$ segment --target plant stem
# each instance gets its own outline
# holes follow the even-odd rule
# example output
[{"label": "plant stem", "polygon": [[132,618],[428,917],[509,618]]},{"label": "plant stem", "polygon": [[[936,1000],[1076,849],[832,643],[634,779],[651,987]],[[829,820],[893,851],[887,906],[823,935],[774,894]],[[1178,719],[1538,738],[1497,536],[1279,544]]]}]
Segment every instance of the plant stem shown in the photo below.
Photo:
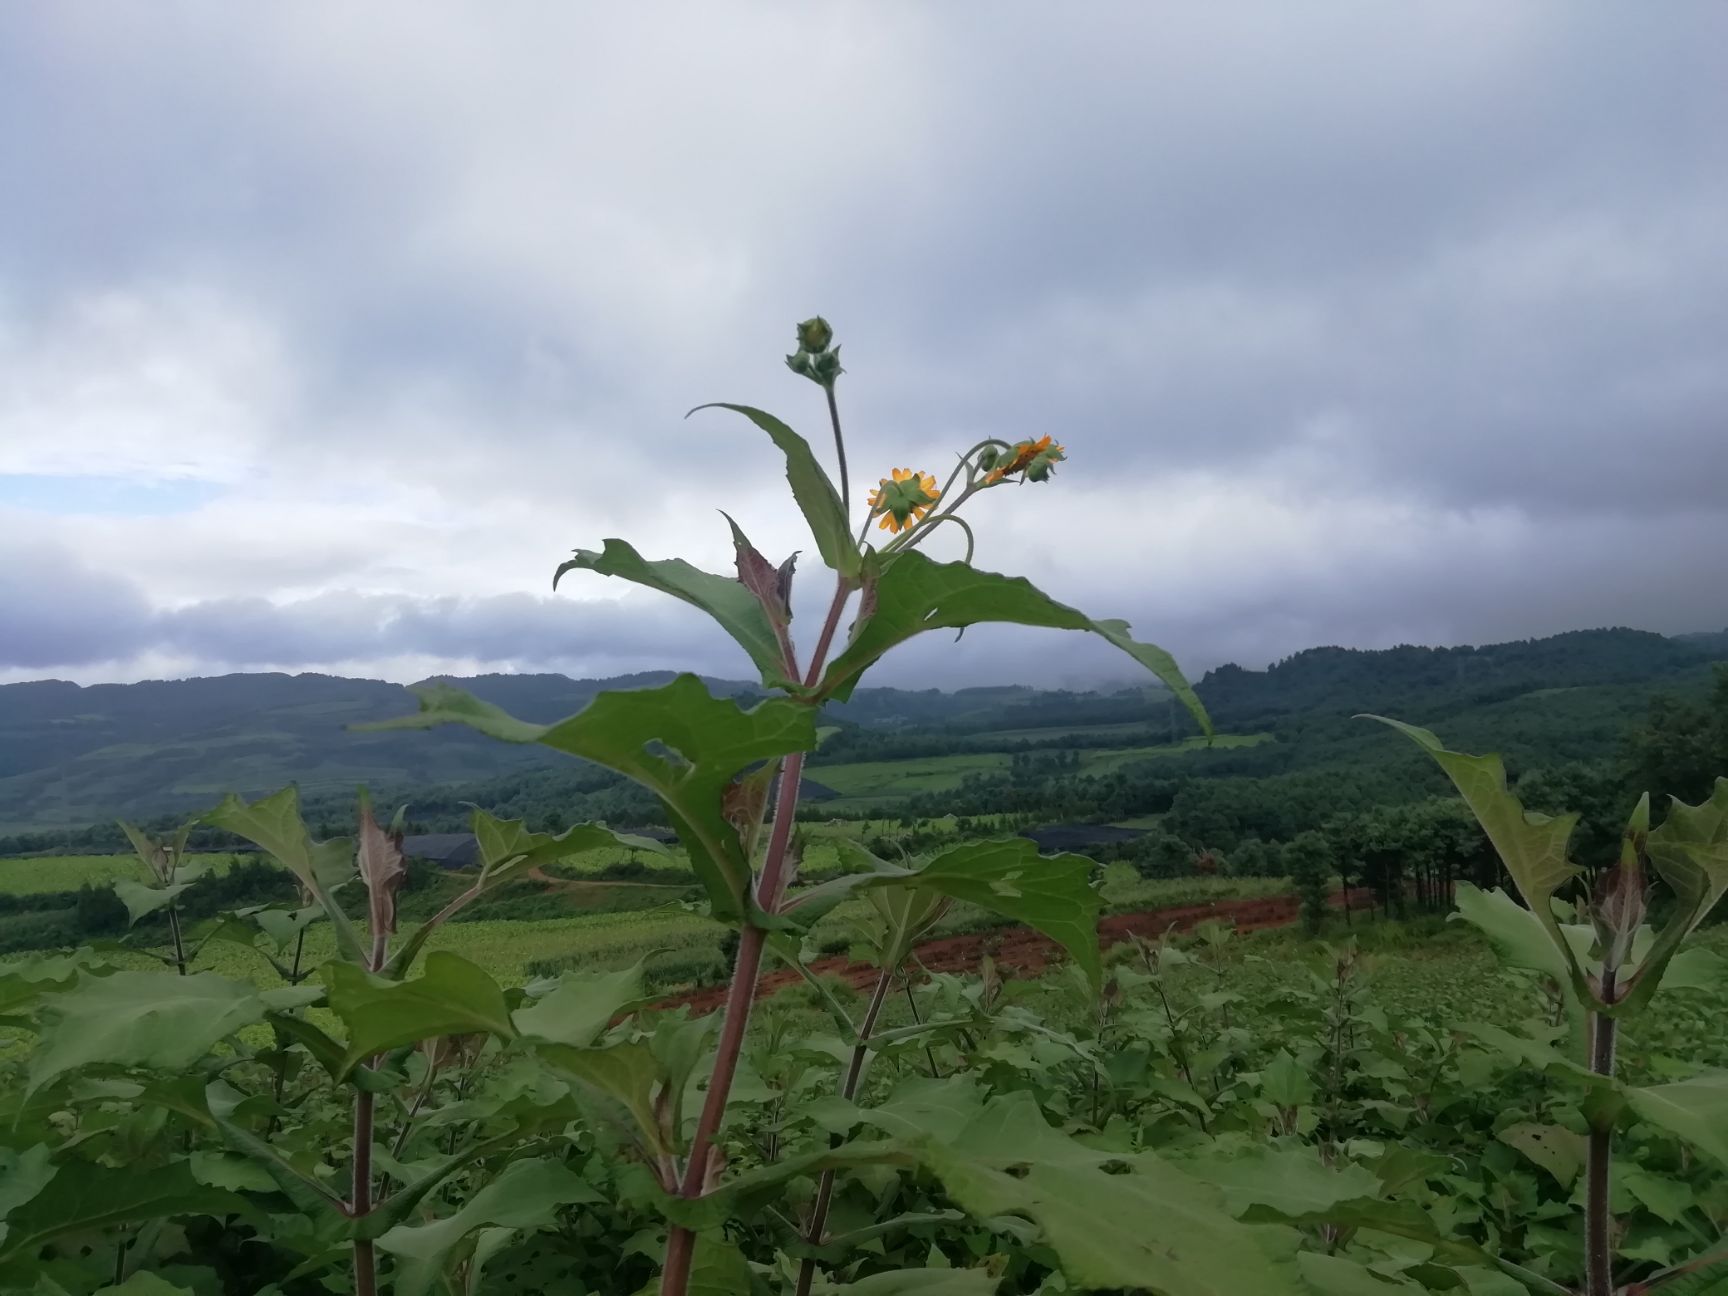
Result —
[{"label": "plant stem", "polygon": [[[353,1111],[352,1190],[348,1213],[356,1220],[364,1218],[372,1210],[372,1161],[375,1106],[375,1095],[368,1090],[357,1086]],[[353,1242],[353,1263],[355,1282],[355,1296],[377,1296],[375,1250],[371,1239],[357,1239]],[[375,974],[385,965],[388,949],[388,932],[380,923],[373,931],[368,970]],[[361,1066],[371,1068],[369,1060]]]},{"label": "plant stem", "polygon": [[[1587,1153],[1586,1213],[1585,1228],[1586,1272],[1585,1296],[1613,1296],[1613,1222],[1610,1206],[1613,1127],[1612,1119],[1601,1118],[1592,1121]],[[1597,1075],[1612,1077],[1616,1065],[1617,1019],[1602,1013],[1591,1013],[1590,1070]],[[1601,993],[1604,1002],[1614,1002],[1616,969],[1604,968]]]},{"label": "plant stem", "polygon": [[[811,664],[805,682],[807,686],[814,687],[820,679],[821,672],[840,620],[851,592],[850,585],[843,579],[839,579],[836,586],[836,591],[811,660]],[[796,677],[795,669],[791,674]]]},{"label": "plant stem", "polygon": [[[701,1196],[707,1181],[711,1150],[727,1106],[754,1001],[766,940],[766,931],[747,919],[743,926],[709,1084],[678,1190],[687,1199]],[[782,767],[772,827],[757,891],[757,906],[769,915],[778,912],[789,880],[787,860],[801,789],[805,752],[788,754]],[[694,1231],[675,1225],[669,1231],[661,1279],[661,1296],[687,1296],[695,1243]],[[818,681],[851,589],[845,578],[840,578],[805,678],[812,687]],[[787,645],[785,662],[788,679],[799,679],[799,669]],[[831,388],[828,395],[844,472],[844,456]]]},{"label": "plant stem", "polygon": [[[727,1106],[755,996],[766,938],[766,930],[748,921],[742,929],[712,1073],[678,1192],[686,1198],[699,1197],[704,1189],[712,1145]],[[774,912],[785,886],[785,862],[801,784],[803,753],[788,755],[783,767],[768,851],[758,891],[758,903],[766,912]],[[661,1282],[662,1296],[686,1296],[696,1237],[691,1230],[675,1225],[669,1232]]]},{"label": "plant stem", "polygon": [[[881,971],[872,998],[860,1026],[848,1068],[839,1095],[850,1102],[855,1096],[869,1052],[869,1044],[895,975],[895,967],[884,967]],[[806,1242],[814,1247],[821,1244],[832,1199],[835,1171],[830,1167],[822,1172],[805,1237]],[[815,1273],[815,1259],[807,1256],[801,1263],[794,1296],[809,1296]],[[832,1147],[840,1142],[840,1137],[834,1134],[829,1142]]]},{"label": "plant stem", "polygon": [[176,905],[171,901],[168,906],[167,913],[178,973],[182,977],[187,975],[187,963]]},{"label": "plant stem", "polygon": [[[371,1211],[371,1171],[374,1101],[373,1093],[362,1090],[356,1093],[354,1108],[354,1134],[351,1216],[356,1219],[362,1218]],[[376,1296],[375,1256],[371,1239],[356,1239],[353,1245],[353,1259],[355,1296]]]},{"label": "plant stem", "polygon": [[833,384],[830,382],[824,387],[834,435],[841,483],[840,494],[846,507],[850,507],[849,478],[847,460]]},{"label": "plant stem", "polygon": [[[918,1009],[910,977],[902,983],[913,1020],[916,1025],[923,1026],[923,1021]],[[927,1039],[924,1046],[929,1065],[932,1079],[941,1079],[941,1074],[933,1051],[933,1047]]]}]

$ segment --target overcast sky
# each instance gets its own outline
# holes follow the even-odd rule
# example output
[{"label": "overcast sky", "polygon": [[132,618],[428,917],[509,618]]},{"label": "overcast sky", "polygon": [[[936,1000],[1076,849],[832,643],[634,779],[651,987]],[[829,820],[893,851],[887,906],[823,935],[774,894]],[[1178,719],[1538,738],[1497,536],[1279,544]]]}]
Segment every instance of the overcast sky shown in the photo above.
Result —
[{"label": "overcast sky", "polygon": [[[1674,632],[1728,625],[1728,6],[1690,3],[946,4],[479,5],[374,3],[9,5],[0,18],[0,679],[116,680],[286,668],[413,679],[438,671],[557,670],[581,676],[680,665],[747,677],[744,656],[693,612],[587,574],[549,590],[555,563],[610,536],[726,571],[725,506],[772,555],[812,546],[789,510],[777,452],[741,419],[682,413],[705,399],[760,403],[826,444],[820,392],[782,367],[795,320],[820,310],[836,324],[849,371],[840,386],[856,480],[908,465],[940,471],[978,437],[1056,435],[1072,458],[1052,483],[974,500],[980,566],[1029,574],[1051,594],[1168,646],[1194,675],[1225,659],[1256,667],[1308,645],[1484,642],[1615,623]],[[1124,678],[1112,650],[1049,632],[996,631],[901,651],[874,678],[899,683]]]}]

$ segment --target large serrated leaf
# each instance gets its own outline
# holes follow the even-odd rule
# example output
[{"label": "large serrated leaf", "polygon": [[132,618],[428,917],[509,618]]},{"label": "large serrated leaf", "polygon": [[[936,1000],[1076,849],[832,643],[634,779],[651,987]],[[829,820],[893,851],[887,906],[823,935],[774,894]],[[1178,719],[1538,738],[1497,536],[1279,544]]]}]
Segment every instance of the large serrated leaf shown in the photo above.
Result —
[{"label": "large serrated leaf", "polygon": [[442,1036],[486,1033],[509,1039],[516,1033],[502,991],[494,980],[476,965],[448,951],[435,951],[427,956],[422,975],[405,981],[392,981],[347,963],[327,963],[322,971],[328,988],[328,1007],[347,1027],[349,1038],[340,1073],[345,1076],[368,1057],[396,1047]]},{"label": "large serrated leaf", "polygon": [[152,887],[130,879],[119,879],[114,882],[113,890],[128,912],[128,926],[134,926],[143,918],[168,906],[194,884],[189,882]]},{"label": "large serrated leaf", "polygon": [[300,814],[298,789],[291,786],[248,805],[233,793],[205,817],[209,823],[252,841],[288,869],[322,907],[331,921],[339,951],[354,962],[366,962],[367,954],[356,930],[334,898],[334,889],[356,874],[354,846],[346,838],[314,843]]},{"label": "large serrated leaf", "polygon": [[1626,1087],[1623,1092],[1628,1105],[1639,1118],[1661,1128],[1728,1167],[1728,1072],[1716,1071],[1673,1083],[1644,1087]]},{"label": "large serrated leaf", "polygon": [[487,1226],[502,1226],[512,1229],[538,1229],[555,1223],[559,1206],[598,1200],[593,1187],[562,1163],[546,1159],[512,1161],[499,1175],[467,1198],[460,1209],[449,1216],[423,1224],[395,1226],[377,1238],[377,1246],[397,1258],[391,1290],[399,1296],[422,1296],[433,1289],[462,1245],[475,1231]]},{"label": "large serrated leaf", "polygon": [[612,972],[571,972],[563,974],[542,997],[514,1012],[514,1025],[524,1037],[577,1047],[587,1047],[597,1039],[617,1014],[648,1001],[643,982],[643,960],[630,967]]},{"label": "large serrated leaf", "polygon": [[842,876],[797,895],[789,912],[794,919],[817,916],[846,896],[869,889],[906,887],[927,890],[981,907],[1041,931],[1063,946],[1083,969],[1095,991],[1103,978],[1096,931],[1103,900],[1092,884],[1097,865],[1087,857],[1071,854],[1041,856],[1035,843],[1024,837],[969,841],[940,852],[921,864],[906,869],[873,860],[875,871]]},{"label": "large serrated leaf", "polygon": [[1728,778],[1718,778],[1709,799],[1696,807],[1674,799],[1664,822],[1648,836],[1647,850],[1652,863],[1675,894],[1675,906],[1622,1002],[1622,1012],[1636,1011],[1654,994],[1686,937],[1702,922],[1728,889]]},{"label": "large serrated leaf", "polygon": [[741,919],[751,868],[743,844],[724,807],[724,794],[734,775],[757,762],[812,748],[815,735],[813,707],[783,699],[768,700],[749,710],[712,696],[696,676],[685,674],[660,688],[602,693],[579,714],[551,725],[531,725],[449,686],[433,685],[416,690],[422,708],[419,714],[369,727],[373,729],[424,728],[459,722],[506,741],[541,744],[614,769],[653,791],[661,799],[719,918]]},{"label": "large serrated leaf", "polygon": [[267,1012],[317,1001],[320,991],[307,987],[266,991],[207,972],[171,978],[154,972],[124,971],[103,977],[83,977],[74,989],[51,998],[42,1011],[47,1023],[41,1043],[30,1058],[28,1090],[32,1092],[61,1075],[84,1066],[96,1064],[157,1069],[176,1073],[192,1066],[220,1041],[265,1017]]},{"label": "large serrated leaf", "polygon": [[202,1185],[195,1178],[187,1161],[175,1161],[151,1168],[148,1173],[121,1173],[110,1167],[74,1160],[63,1162],[51,1180],[29,1200],[8,1215],[9,1230],[0,1248],[0,1261],[24,1257],[34,1258],[43,1246],[58,1237],[151,1220],[193,1215],[223,1216],[247,1209],[245,1201],[229,1191]]},{"label": "large serrated leaf", "polygon": [[861,569],[861,553],[849,526],[845,504],[805,439],[773,415],[748,405],[714,402],[691,411],[716,408],[739,412],[768,434],[786,458],[788,483],[815,539],[824,564],[844,577],[855,580]]},{"label": "large serrated leaf", "polygon": [[616,577],[668,594],[704,611],[743,648],[757,668],[765,685],[776,686],[787,679],[787,670],[775,631],[757,597],[736,579],[700,570],[680,559],[652,561],[643,558],[628,542],[608,537],[601,552],[580,549],[555,571],[554,588],[563,575],[572,570],[589,570],[605,576]]},{"label": "large serrated leaf", "polygon": [[1048,597],[1023,578],[982,571],[962,562],[940,563],[912,550],[891,556],[869,596],[873,606],[859,623],[847,648],[829,665],[819,688],[819,697],[846,700],[864,671],[894,647],[925,631],[994,622],[1083,631],[1099,635],[1147,668],[1184,703],[1206,733],[1212,733],[1211,719],[1168,652],[1130,638],[1128,623],[1117,620],[1098,621]]}]

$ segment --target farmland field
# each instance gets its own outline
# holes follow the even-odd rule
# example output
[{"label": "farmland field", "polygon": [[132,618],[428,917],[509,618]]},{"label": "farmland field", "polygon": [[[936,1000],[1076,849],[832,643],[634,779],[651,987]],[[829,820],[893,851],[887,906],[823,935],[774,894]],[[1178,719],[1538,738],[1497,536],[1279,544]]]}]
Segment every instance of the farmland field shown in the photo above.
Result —
[{"label": "farmland field", "polygon": [[[87,884],[103,884],[122,879],[140,879],[143,867],[135,855],[127,854],[47,856],[0,858],[0,894],[31,895],[74,890]],[[210,866],[213,872],[225,872],[238,857],[230,852],[188,856],[193,860]]]},{"label": "farmland field", "polygon": [[[1005,752],[966,752],[928,757],[812,766],[807,777],[837,792],[849,806],[959,788],[967,775],[1002,773],[1010,769],[1013,757]],[[1190,738],[1175,744],[1078,750],[1079,772],[1092,775],[1111,771],[1135,762],[1183,755],[1209,746],[1202,738]],[[1270,734],[1219,734],[1210,745],[1213,749],[1250,747],[1270,740]],[[1100,727],[1087,730],[1028,730],[987,736],[991,739],[1048,738],[1098,732]]]}]

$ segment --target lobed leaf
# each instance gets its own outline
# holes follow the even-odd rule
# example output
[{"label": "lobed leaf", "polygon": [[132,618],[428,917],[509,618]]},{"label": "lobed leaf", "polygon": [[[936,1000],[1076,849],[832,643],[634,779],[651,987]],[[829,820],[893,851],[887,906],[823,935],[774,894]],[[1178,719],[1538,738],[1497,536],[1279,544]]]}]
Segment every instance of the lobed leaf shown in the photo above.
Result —
[{"label": "lobed leaf", "polygon": [[824,563],[842,576],[854,581],[861,571],[862,558],[848,521],[845,504],[806,440],[778,418],[752,406],[716,402],[696,407],[691,413],[710,408],[727,409],[743,415],[769,435],[785,457],[787,476],[794,497],[811,530]]},{"label": "lobed leaf", "polygon": [[736,828],[725,812],[725,794],[735,774],[757,763],[814,746],[814,713],[811,707],[785,699],[768,700],[746,711],[734,702],[713,697],[697,677],[685,673],[661,688],[602,693],[577,715],[551,725],[532,725],[446,685],[419,688],[420,714],[368,727],[374,729],[427,728],[446,723],[462,723],[508,742],[535,742],[616,770],[653,791],[660,798],[718,917],[741,920],[752,866]]},{"label": "lobed leaf", "polygon": [[608,538],[601,552],[580,549],[556,569],[553,586],[570,570],[589,570],[605,576],[617,577],[675,597],[706,612],[744,649],[759,671],[763,684],[773,687],[787,682],[787,669],[776,632],[757,596],[736,579],[703,571],[680,559],[648,561],[624,540]]},{"label": "lobed leaf", "polygon": [[876,888],[917,888],[976,905],[1039,930],[1064,947],[1084,971],[1095,993],[1102,982],[1096,923],[1104,901],[1092,884],[1096,866],[1092,860],[1075,854],[1041,855],[1035,843],[1022,837],[969,841],[940,852],[911,869],[892,865],[857,851],[870,865],[872,872],[847,874],[795,895],[788,915],[801,922],[813,921],[849,895]]},{"label": "lobed leaf", "polygon": [[543,1228],[555,1223],[559,1206],[598,1200],[594,1188],[561,1162],[543,1158],[510,1162],[496,1177],[469,1196],[460,1209],[445,1218],[418,1225],[397,1225],[376,1238],[376,1246],[396,1257],[392,1290],[399,1296],[423,1296],[434,1289],[465,1241],[482,1227],[499,1226],[514,1230]]},{"label": "lobed leaf", "polygon": [[1025,579],[979,570],[963,562],[939,563],[916,551],[903,551],[885,561],[879,578],[866,589],[865,605],[847,648],[830,663],[818,689],[818,697],[847,700],[863,672],[896,646],[928,630],[962,628],[979,623],[1006,623],[1090,632],[1099,635],[1148,669],[1180,699],[1208,735],[1212,733],[1211,719],[1170,655],[1162,648],[1132,640],[1126,621],[1097,621],[1046,596]]},{"label": "lobed leaf", "polygon": [[207,822],[250,840],[287,868],[319,903],[332,923],[339,952],[356,963],[365,963],[367,954],[354,927],[334,898],[334,890],[357,874],[353,842],[343,839],[314,843],[300,815],[298,789],[291,786],[251,804],[232,794],[206,816]]},{"label": "lobed leaf", "polygon": [[435,951],[427,956],[422,976],[395,982],[349,963],[331,962],[321,970],[328,989],[327,1006],[347,1027],[349,1037],[338,1075],[345,1077],[366,1059],[393,1048],[441,1036],[486,1033],[510,1039],[516,1034],[502,991],[491,977],[472,962],[446,951]]},{"label": "lobed leaf", "polygon": [[265,1017],[268,1012],[317,1001],[320,991],[305,987],[258,991],[255,987],[206,972],[180,977],[137,971],[121,971],[105,977],[82,977],[75,988],[50,999],[41,1012],[47,1023],[41,1043],[30,1058],[28,1093],[62,1075],[92,1064],[147,1068],[177,1072],[191,1068],[222,1040]]}]

